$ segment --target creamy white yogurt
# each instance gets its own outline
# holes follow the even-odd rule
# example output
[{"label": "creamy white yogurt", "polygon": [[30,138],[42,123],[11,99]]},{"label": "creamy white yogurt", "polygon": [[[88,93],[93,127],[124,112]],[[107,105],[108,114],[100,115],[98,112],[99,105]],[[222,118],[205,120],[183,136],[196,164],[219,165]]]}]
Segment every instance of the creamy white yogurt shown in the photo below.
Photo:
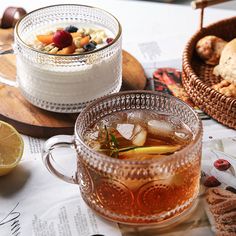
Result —
[{"label": "creamy white yogurt", "polygon": [[37,98],[48,102],[69,104],[74,103],[84,103],[105,95],[105,94],[110,93],[117,87],[121,87],[121,78],[117,78],[117,74],[114,66],[120,67],[121,58],[118,52],[110,58],[109,58],[98,63],[75,69],[71,68],[58,68],[54,70],[53,66],[49,66],[29,65],[27,61],[22,58],[18,58],[17,63],[18,70],[19,84],[21,88],[27,93]]}]

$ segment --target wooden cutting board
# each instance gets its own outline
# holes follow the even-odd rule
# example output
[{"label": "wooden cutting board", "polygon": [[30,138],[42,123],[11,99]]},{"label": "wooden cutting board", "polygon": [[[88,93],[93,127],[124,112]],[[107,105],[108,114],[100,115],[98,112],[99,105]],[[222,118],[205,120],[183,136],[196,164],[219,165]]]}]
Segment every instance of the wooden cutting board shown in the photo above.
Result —
[{"label": "wooden cutting board", "polygon": [[[18,89],[0,84],[0,120],[3,120],[13,125],[20,133],[32,136],[34,137],[47,138],[54,135],[61,134],[73,134],[73,127],[78,114],[68,114],[56,113],[43,110],[32,105],[24,99]],[[123,70],[122,74],[123,80],[122,90],[129,90],[144,89],[146,84],[146,79],[143,68],[139,62],[131,55],[127,52],[123,50]],[[3,75],[8,77],[12,80],[14,80],[16,75],[15,60],[15,55],[5,55],[0,57],[0,76]],[[11,44],[13,39],[13,29],[0,29],[0,51],[3,44]]]}]

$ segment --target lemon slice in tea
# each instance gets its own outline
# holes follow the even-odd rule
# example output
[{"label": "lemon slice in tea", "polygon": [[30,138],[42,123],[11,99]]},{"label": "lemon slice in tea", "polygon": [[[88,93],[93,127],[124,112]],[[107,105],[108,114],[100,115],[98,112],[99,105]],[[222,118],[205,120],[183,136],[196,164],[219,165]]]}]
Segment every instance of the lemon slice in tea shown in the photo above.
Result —
[{"label": "lemon slice in tea", "polygon": [[23,140],[21,136],[14,127],[5,122],[1,121],[0,122],[0,176],[5,175],[11,171],[19,162],[21,158],[23,153],[24,145]]}]

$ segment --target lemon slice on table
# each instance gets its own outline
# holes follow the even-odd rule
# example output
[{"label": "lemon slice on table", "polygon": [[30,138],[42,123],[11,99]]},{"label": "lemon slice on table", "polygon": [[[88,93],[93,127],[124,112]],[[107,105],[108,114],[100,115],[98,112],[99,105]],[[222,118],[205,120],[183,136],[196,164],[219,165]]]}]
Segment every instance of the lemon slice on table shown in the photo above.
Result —
[{"label": "lemon slice on table", "polygon": [[21,158],[23,153],[24,145],[23,140],[21,136],[14,127],[5,122],[1,121],[0,122],[0,176],[5,175],[11,171],[19,162]]}]

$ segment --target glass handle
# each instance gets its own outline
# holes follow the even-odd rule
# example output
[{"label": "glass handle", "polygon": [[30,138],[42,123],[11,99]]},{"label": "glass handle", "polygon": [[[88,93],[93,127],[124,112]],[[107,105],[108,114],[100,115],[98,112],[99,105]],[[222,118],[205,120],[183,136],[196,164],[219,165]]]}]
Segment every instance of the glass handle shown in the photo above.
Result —
[{"label": "glass handle", "polygon": [[[14,52],[11,45],[7,44],[3,44],[5,45],[0,45],[0,56],[8,54],[13,54]],[[3,75],[1,73],[0,79],[0,83],[2,83],[2,84],[14,87],[18,87],[18,85],[16,81],[13,81],[7,78]]]},{"label": "glass handle", "polygon": [[[42,158],[45,165],[49,171],[51,173],[57,177],[67,182],[75,184],[78,184],[77,175],[75,170],[74,170],[76,166],[76,151],[74,147],[74,137],[69,135],[58,135],[52,137],[46,141],[43,147]],[[68,150],[72,150],[73,152],[68,155],[68,153],[67,155]]]}]

